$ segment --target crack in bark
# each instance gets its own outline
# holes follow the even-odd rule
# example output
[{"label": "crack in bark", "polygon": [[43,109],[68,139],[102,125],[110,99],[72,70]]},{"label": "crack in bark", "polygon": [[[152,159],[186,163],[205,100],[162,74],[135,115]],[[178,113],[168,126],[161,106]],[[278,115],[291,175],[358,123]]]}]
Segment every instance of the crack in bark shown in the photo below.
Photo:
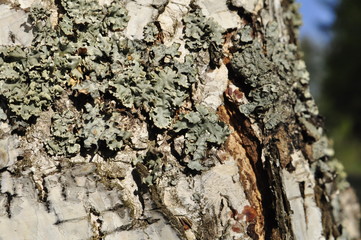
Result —
[{"label": "crack in bark", "polygon": [[75,222],[81,220],[87,219],[87,216],[82,217],[75,218],[60,220],[59,219],[53,224],[55,225],[59,225],[69,222],[73,222],[73,221]]},{"label": "crack in bark", "polygon": [[341,234],[339,227],[335,222],[334,216],[332,214],[332,208],[331,204],[328,199],[330,199],[325,191],[321,186],[323,185],[318,181],[318,185],[316,185],[314,189],[315,191],[315,196],[317,205],[320,209],[322,214],[322,223],[324,235],[327,239],[335,237],[336,238],[342,235]]},{"label": "crack in bark", "polygon": [[[47,187],[46,188],[45,176],[43,176],[41,184],[42,184],[42,192],[39,188],[38,191],[38,196],[40,201],[44,203],[45,206],[48,213],[50,213],[50,201],[48,201],[48,197],[49,191]],[[36,183],[34,179],[33,178],[34,183]],[[37,186],[37,184],[34,185]],[[40,188],[40,185],[39,187]],[[42,193],[44,194],[41,194]]]},{"label": "crack in bark", "polygon": [[[102,228],[103,220],[100,219],[101,213],[96,210],[97,209],[91,208],[90,207],[89,212],[90,216],[93,215],[97,218],[96,219],[92,224],[92,230],[94,235],[90,238],[93,240],[103,239],[104,235],[103,231],[102,233]],[[90,218],[91,220],[91,217]]]},{"label": "crack in bark", "polygon": [[281,174],[279,167],[275,164],[277,160],[268,158],[265,162],[263,171],[266,177],[268,182],[273,184],[269,184],[269,188],[268,190],[271,203],[267,202],[262,203],[270,208],[268,212],[266,217],[271,221],[268,222],[270,228],[268,234],[269,239],[294,239],[290,217],[291,210],[289,202],[283,188],[282,179],[280,178]]},{"label": "crack in bark", "polygon": [[[240,181],[243,186],[247,198],[257,213],[257,215],[254,229],[250,229],[248,235],[254,239],[264,239],[267,228],[265,219],[263,218],[263,214],[266,210],[262,204],[262,199],[269,196],[261,192],[262,188],[260,188],[258,178],[261,177],[257,175],[256,164],[261,162],[260,160],[261,152],[260,144],[251,127],[249,120],[244,117],[240,112],[236,110],[235,106],[226,100],[226,104],[218,108],[218,114],[223,121],[228,124],[233,131],[226,143],[226,149],[237,162],[239,167]],[[241,149],[245,150],[245,157]]]},{"label": "crack in bark", "polygon": [[147,169],[143,164],[139,163],[138,163],[132,173],[133,174],[134,173],[133,177],[136,176],[137,180],[135,180],[137,184],[140,182],[140,185],[138,185],[138,190],[140,186],[144,186],[140,188],[142,188],[146,191],[149,192],[152,200],[156,205],[165,218],[169,221],[170,225],[175,229],[181,239],[187,239],[185,234],[185,230],[181,220],[180,220],[179,216],[175,216],[167,207],[164,203],[163,204],[162,198],[159,194],[156,187],[152,185],[148,187],[144,184],[143,184],[141,179],[147,177],[149,173]]},{"label": "crack in bark", "polygon": [[5,204],[7,216],[9,218],[11,218],[12,214],[11,213],[11,205],[12,199],[17,195],[15,194],[11,194],[10,192],[6,192],[4,193],[6,197],[7,202],[6,200],[6,206]]},{"label": "crack in bark", "polygon": [[[138,190],[136,190],[134,191],[134,195],[138,196],[139,202],[141,203],[142,207],[142,212],[144,212],[145,206],[144,197],[143,199],[143,194],[146,192],[148,192],[148,188],[142,181],[142,174],[139,169],[143,167],[138,166],[137,165],[137,169],[134,169],[132,172],[132,176],[135,183],[137,184]],[[145,167],[143,165],[144,169]]]},{"label": "crack in bark", "polygon": [[[227,100],[225,100],[225,105],[219,108],[218,112],[222,120],[224,121],[234,129],[235,133],[232,133],[233,137],[238,138],[238,144],[245,149],[247,158],[251,167],[249,170],[245,165],[245,159],[235,159],[239,162],[241,181],[244,187],[247,198],[257,211],[257,215],[264,216],[264,219],[259,217],[256,222],[255,227],[249,229],[249,234],[254,240],[263,237],[267,239],[294,239],[291,222],[289,214],[291,211],[290,206],[283,188],[282,181],[280,178],[281,174],[278,167],[273,164],[280,158],[279,145],[283,145],[283,143],[276,144],[274,138],[270,136],[271,140],[266,147],[261,143],[251,127],[251,123],[249,119],[241,113],[235,105]],[[261,159],[262,153],[262,148],[270,149],[270,158],[263,163]],[[229,153],[236,152],[235,147],[230,145],[227,141]],[[289,162],[289,157],[283,160],[286,166]],[[275,155],[275,159],[270,159]]]}]

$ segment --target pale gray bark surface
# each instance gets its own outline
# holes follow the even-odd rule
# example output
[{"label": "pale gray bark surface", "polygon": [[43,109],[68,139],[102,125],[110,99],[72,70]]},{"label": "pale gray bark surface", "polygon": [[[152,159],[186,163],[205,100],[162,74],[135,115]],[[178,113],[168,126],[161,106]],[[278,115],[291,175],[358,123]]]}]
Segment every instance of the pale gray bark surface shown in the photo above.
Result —
[{"label": "pale gray bark surface", "polygon": [[[115,28],[109,33],[115,42],[133,44],[138,52],[119,53],[119,57],[124,59],[97,72],[96,68],[86,73],[86,64],[79,63],[68,72],[62,72],[66,84],[60,84],[64,91],[56,95],[45,96],[45,88],[38,93],[44,105],[39,106],[27,101],[28,95],[24,94],[24,104],[19,108],[15,90],[23,87],[29,92],[31,77],[19,86],[16,73],[7,70],[4,66],[16,68],[25,57],[10,50],[1,50],[0,102],[0,239],[153,239],[276,239],[359,239],[359,208],[355,195],[345,180],[342,166],[332,157],[333,153],[324,134],[317,108],[308,90],[308,75],[297,47],[297,28],[300,22],[295,3],[281,0],[139,0],[135,1],[115,1],[115,6],[120,6],[117,14],[126,9],[128,17],[122,22],[112,22],[115,18],[104,19],[104,23]],[[25,23],[34,3],[47,9],[49,16],[49,26],[40,21],[40,25],[61,33],[68,32],[66,25],[61,25],[71,8],[66,1],[49,1],[19,1],[19,5],[4,0],[7,5],[0,5],[0,44],[6,46],[22,46],[31,49],[34,44],[44,44],[45,40],[34,40],[34,32],[29,30],[31,22]],[[145,96],[140,102],[119,85],[92,81],[92,71],[113,81],[107,74],[108,69],[116,75],[127,71],[130,81],[140,76],[165,82],[158,96],[162,104],[148,104]],[[97,50],[108,51],[103,39],[112,40],[100,32],[98,46],[76,47],[72,54],[85,62],[93,53],[102,55],[92,63],[106,62],[110,60]],[[71,28],[66,35],[50,35],[52,39],[68,36],[71,41],[82,35],[81,30]],[[150,65],[143,75],[133,70]],[[99,1],[100,6],[108,6],[112,1]],[[176,94],[169,98],[167,90],[172,88]],[[103,113],[109,114],[109,120],[98,117]],[[63,48],[59,53],[71,58]],[[105,15],[107,7],[97,9]],[[159,64],[151,62],[160,55]],[[186,65],[189,58],[194,60],[191,66]],[[116,137],[123,140],[112,140],[113,129]],[[53,54],[48,60],[57,62]],[[87,106],[79,95],[89,101]],[[40,77],[50,81],[45,73]],[[108,55],[117,56],[111,49]],[[108,89],[123,89],[116,92]],[[127,138],[125,132],[131,133]]]}]

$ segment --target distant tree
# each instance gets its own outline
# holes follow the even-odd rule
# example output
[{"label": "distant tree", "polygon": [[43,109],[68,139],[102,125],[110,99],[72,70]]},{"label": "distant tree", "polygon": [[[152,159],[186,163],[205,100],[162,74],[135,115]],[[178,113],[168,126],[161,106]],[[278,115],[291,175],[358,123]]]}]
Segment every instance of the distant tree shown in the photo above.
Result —
[{"label": "distant tree", "polygon": [[[359,158],[361,154],[357,149],[357,145],[361,140],[361,105],[361,98],[360,91],[361,87],[360,74],[361,60],[360,62],[361,50],[361,17],[360,13],[361,9],[361,2],[356,0],[343,0],[335,7],[336,19],[332,27],[333,36],[326,62],[326,74],[322,86],[322,96],[321,109],[325,115],[327,124],[335,136],[336,140],[340,140],[336,144],[336,152],[343,152],[347,151],[345,158]],[[350,146],[350,151],[346,149]],[[352,161],[350,159],[345,160]]]},{"label": "distant tree", "polygon": [[316,42],[313,38],[309,37],[305,37],[301,39],[301,47],[307,67],[307,69],[310,75],[310,90],[317,103],[321,96],[322,90],[321,88],[322,84],[322,80],[325,75],[324,63],[326,46],[322,46]]}]

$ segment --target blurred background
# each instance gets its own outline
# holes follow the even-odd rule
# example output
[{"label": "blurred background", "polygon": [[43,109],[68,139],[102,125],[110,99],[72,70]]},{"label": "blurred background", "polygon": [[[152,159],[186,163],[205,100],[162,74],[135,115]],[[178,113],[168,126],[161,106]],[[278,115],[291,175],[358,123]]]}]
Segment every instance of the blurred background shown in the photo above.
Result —
[{"label": "blurred background", "polygon": [[300,41],[311,79],[311,91],[319,107],[321,115],[325,117],[325,126],[327,131],[327,135],[332,139],[336,158],[342,162],[348,174],[348,179],[357,191],[359,199],[361,199],[361,0],[296,0],[301,6],[300,10],[303,18],[303,25],[300,30]]}]

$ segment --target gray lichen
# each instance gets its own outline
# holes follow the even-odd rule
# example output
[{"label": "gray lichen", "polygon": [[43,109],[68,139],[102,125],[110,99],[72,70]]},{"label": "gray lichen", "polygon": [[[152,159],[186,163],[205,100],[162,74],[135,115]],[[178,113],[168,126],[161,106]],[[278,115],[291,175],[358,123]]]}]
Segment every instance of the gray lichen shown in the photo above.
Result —
[{"label": "gray lichen", "polygon": [[0,90],[0,94],[7,99],[9,109],[24,120],[28,120],[33,116],[37,116],[45,109],[51,105],[52,101],[64,90],[61,86],[61,80],[57,74],[57,70],[54,69],[52,60],[46,57],[49,53],[46,49],[41,47],[27,48],[23,48],[19,46],[15,46],[11,47],[2,47],[0,53],[3,63],[0,69],[0,80],[2,87]]},{"label": "gray lichen", "polygon": [[159,36],[160,32],[158,29],[158,28],[154,22],[152,22],[145,26],[143,33],[144,31],[144,41],[148,42],[149,43],[153,43],[157,41]]},{"label": "gray lichen", "polygon": [[53,116],[51,129],[52,139],[46,143],[46,149],[50,155],[66,155],[64,156],[75,154],[80,151],[79,139],[74,133],[77,124],[76,119],[72,111],[66,111],[63,113],[57,113]]},{"label": "gray lichen", "polygon": [[[144,27],[144,40],[130,40],[123,35],[129,18],[124,6],[113,1],[108,5],[100,5],[95,1],[73,1],[61,0],[58,4],[63,11],[56,26],[51,25],[49,12],[40,5],[32,6],[30,14],[34,32],[34,38],[31,49],[18,46],[9,47],[5,46],[0,50],[1,72],[0,82],[1,88],[0,95],[6,99],[7,114],[16,118],[18,122],[32,122],[45,110],[51,108],[55,110],[50,131],[50,140],[44,143],[46,151],[51,155],[71,157],[77,154],[92,153],[103,150],[114,152],[121,150],[126,145],[132,147],[130,126],[122,123],[122,118],[127,121],[140,115],[142,119],[147,120],[148,128],[166,132],[172,129],[173,123],[177,134],[181,131],[186,132],[187,145],[184,153],[193,159],[188,163],[188,167],[199,170],[203,169],[200,161],[205,158],[208,146],[218,146],[223,143],[228,133],[227,128],[220,122],[214,113],[201,106],[189,106],[196,111],[185,115],[177,123],[178,112],[191,97],[192,90],[199,78],[195,62],[195,55],[189,54],[180,60],[179,44],[175,43],[169,46],[163,46],[159,27],[153,21]],[[222,41],[222,35],[218,25],[204,16],[199,9],[184,17],[184,33],[188,47],[191,51],[206,50],[212,46],[218,49]],[[56,100],[65,95],[74,103],[72,109],[59,110]],[[159,169],[148,162],[146,167]]]},{"label": "gray lichen", "polygon": [[215,22],[211,19],[207,19],[199,8],[194,11],[190,12],[185,16],[183,20],[185,25],[184,34],[186,38],[186,47],[192,51],[196,51],[208,49],[212,43],[216,46],[220,46],[222,42],[222,34],[220,26]]},{"label": "gray lichen", "polygon": [[156,151],[150,150],[149,150],[145,156],[140,159],[142,163],[147,169],[147,176],[144,176],[143,181],[145,184],[149,185],[153,185],[157,179],[157,178],[161,177],[164,171],[162,167],[166,165],[165,164],[163,160],[164,156],[162,153]]},{"label": "gray lichen", "polygon": [[116,151],[121,149],[125,141],[129,140],[131,133],[122,128],[122,126],[117,121],[121,118],[119,112],[105,113],[100,112],[98,105],[93,106],[88,103],[85,106],[85,111],[79,119],[72,111],[68,110],[62,113],[57,113],[52,117],[51,136],[51,140],[46,143],[46,149],[50,155],[58,155],[71,156],[80,152],[82,146],[84,150],[98,149],[103,143],[104,148],[112,151]]},{"label": "gray lichen", "polygon": [[202,162],[205,158],[207,154],[207,150],[211,145],[218,146],[224,142],[228,136],[230,132],[228,128],[224,123],[219,121],[217,115],[202,105],[197,105],[195,111],[190,112],[181,116],[180,120],[174,124],[174,131],[177,132],[185,131],[185,146],[184,153],[191,156],[191,160],[186,164],[189,168],[200,171],[206,168]]},{"label": "gray lichen", "polygon": [[[262,44],[256,40],[250,41],[250,30],[247,26],[239,31],[240,36],[237,41],[237,45],[241,46],[239,50],[235,53],[231,63],[236,75],[240,76],[243,82],[235,83],[241,85],[245,88],[249,89],[248,97],[249,103],[239,106],[240,111],[247,116],[260,120],[268,131],[276,127],[276,126],[290,118],[293,103],[297,89],[293,92],[289,90],[294,88],[294,84],[299,80],[291,77],[290,69],[298,69],[293,66],[299,64],[298,59],[294,58],[296,51],[296,46],[292,44],[286,44],[278,41],[278,28],[276,22],[271,22],[267,25],[265,38],[267,43],[267,51],[265,52]],[[304,78],[303,74],[299,72],[300,78]]]},{"label": "gray lichen", "polygon": [[108,115],[100,112],[98,106],[93,106],[88,103],[85,106],[86,112],[83,116],[83,127],[79,134],[82,139],[85,139],[84,144],[85,149],[89,149],[95,146],[98,148],[101,142],[104,142],[106,148],[113,151],[120,150],[123,145],[123,142],[127,140],[131,135],[131,133],[125,130],[121,129],[121,124],[118,123],[118,119],[120,119],[120,114],[117,112],[113,112]]}]

